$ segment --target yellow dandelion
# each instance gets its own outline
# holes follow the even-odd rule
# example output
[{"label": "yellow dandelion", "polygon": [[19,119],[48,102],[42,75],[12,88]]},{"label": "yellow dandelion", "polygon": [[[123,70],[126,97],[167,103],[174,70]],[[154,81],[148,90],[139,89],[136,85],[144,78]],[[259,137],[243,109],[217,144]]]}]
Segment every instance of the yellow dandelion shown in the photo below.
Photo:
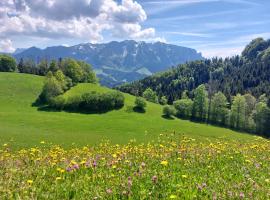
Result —
[{"label": "yellow dandelion", "polygon": [[164,166],[167,166],[168,165],[168,161],[164,160],[163,161],[162,160],[160,164]]},{"label": "yellow dandelion", "polygon": [[187,178],[189,176],[185,175],[182,175],[182,178]]},{"label": "yellow dandelion", "polygon": [[172,194],[171,196],[170,194],[170,199],[176,199],[177,197],[177,196]]},{"label": "yellow dandelion", "polygon": [[27,182],[29,185],[33,184],[33,180],[27,180]]}]

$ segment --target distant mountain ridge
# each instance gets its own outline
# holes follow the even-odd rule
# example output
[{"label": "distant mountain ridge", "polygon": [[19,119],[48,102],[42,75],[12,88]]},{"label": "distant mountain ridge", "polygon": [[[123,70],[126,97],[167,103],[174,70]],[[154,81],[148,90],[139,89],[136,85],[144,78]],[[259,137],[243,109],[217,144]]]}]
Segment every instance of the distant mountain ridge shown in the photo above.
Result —
[{"label": "distant mountain ridge", "polygon": [[13,55],[18,60],[22,58],[25,59],[33,59],[36,63],[43,59],[49,59],[47,60],[69,57],[82,60],[92,65],[101,81],[102,84],[109,86],[114,86],[122,83],[134,81],[157,72],[163,71],[173,66],[190,61],[203,59],[202,55],[193,49],[159,42],[154,43],[138,42],[131,40],[127,40],[120,42],[112,41],[112,42],[100,44],[96,44],[86,43],[68,47],[62,46],[58,46],[48,47],[44,49],[33,47],[26,49],[18,49]]}]

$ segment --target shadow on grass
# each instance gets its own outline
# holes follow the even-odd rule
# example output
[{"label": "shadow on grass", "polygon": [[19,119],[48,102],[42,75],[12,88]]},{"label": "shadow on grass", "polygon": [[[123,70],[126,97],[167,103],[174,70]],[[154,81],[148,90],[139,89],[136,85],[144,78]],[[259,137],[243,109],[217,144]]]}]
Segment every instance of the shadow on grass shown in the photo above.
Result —
[{"label": "shadow on grass", "polygon": [[133,107],[133,111],[139,113],[145,113],[146,112],[145,109],[137,107]]},{"label": "shadow on grass", "polygon": [[162,114],[162,118],[169,120],[174,120],[175,118],[171,116],[163,115]]},{"label": "shadow on grass", "polygon": [[38,112],[39,111],[46,112],[61,112],[63,111],[68,113],[72,113],[87,114],[104,114],[114,110],[120,110],[121,108],[122,107],[112,109],[100,110],[90,110],[84,109],[86,110],[82,109],[59,109],[53,108],[47,105],[40,105],[40,104],[37,106],[32,104],[33,107],[37,107]]}]

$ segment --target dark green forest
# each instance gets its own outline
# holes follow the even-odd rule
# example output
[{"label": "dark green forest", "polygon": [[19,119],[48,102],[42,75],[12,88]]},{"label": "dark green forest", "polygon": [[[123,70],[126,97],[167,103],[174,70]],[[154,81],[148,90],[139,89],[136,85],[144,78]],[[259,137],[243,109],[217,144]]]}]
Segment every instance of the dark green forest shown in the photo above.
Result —
[{"label": "dark green forest", "polygon": [[193,90],[201,84],[205,84],[208,91],[209,95],[216,92],[220,91],[225,94],[230,103],[232,102],[232,97],[239,93],[241,94],[250,93],[258,98],[260,95],[265,93],[269,98],[270,94],[270,40],[265,40],[261,38],[257,38],[250,42],[243,51],[241,56],[236,56],[229,58],[221,59],[223,58],[214,58],[190,62],[174,67],[170,70],[150,76],[138,81],[118,87],[119,90],[132,94],[141,96],[146,89],[150,88],[156,92],[159,98],[166,96],[169,103],[171,103],[180,98],[182,93],[186,90],[189,91],[189,96],[193,98]]},{"label": "dark green forest", "polygon": [[257,38],[247,45],[243,51],[241,56],[237,56],[230,58],[218,58],[208,59],[186,63],[178,66],[168,71],[151,76],[139,81],[124,85],[117,88],[122,91],[138,96],[142,96],[149,101],[165,105],[167,103],[172,106],[165,106],[163,112],[165,117],[170,117],[174,115],[181,118],[204,122],[221,126],[229,127],[238,130],[242,130],[260,135],[269,136],[270,120],[269,98],[270,92],[270,40],[265,41],[263,38]]}]

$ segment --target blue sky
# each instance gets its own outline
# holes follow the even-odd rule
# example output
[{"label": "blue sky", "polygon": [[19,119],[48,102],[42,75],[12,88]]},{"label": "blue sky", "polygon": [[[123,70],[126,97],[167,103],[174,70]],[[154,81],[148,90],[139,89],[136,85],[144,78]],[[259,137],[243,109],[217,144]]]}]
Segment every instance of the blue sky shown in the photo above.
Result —
[{"label": "blue sky", "polygon": [[170,43],[192,47],[200,51],[202,51],[204,56],[226,56],[235,54],[241,52],[244,46],[253,38],[258,37],[270,38],[270,1],[266,0],[225,0],[221,1],[217,0],[191,0],[165,1],[152,0],[148,1],[139,1],[142,5],[148,15],[148,20],[145,21],[144,26],[154,26],[160,37],[164,37],[168,43]]},{"label": "blue sky", "polygon": [[256,37],[270,38],[270,1],[266,0],[155,0],[139,0],[135,1],[131,0],[116,1],[112,0],[45,0],[39,4],[39,1],[31,0],[9,0],[0,3],[0,51],[12,52],[16,48],[23,48],[34,46],[44,48],[48,46],[59,45],[72,45],[89,42],[98,43],[128,39],[143,40],[151,42],[156,41],[161,41],[182,46],[191,47],[203,53],[203,56],[208,57],[219,56],[223,57],[235,55],[240,53],[246,44]]}]

